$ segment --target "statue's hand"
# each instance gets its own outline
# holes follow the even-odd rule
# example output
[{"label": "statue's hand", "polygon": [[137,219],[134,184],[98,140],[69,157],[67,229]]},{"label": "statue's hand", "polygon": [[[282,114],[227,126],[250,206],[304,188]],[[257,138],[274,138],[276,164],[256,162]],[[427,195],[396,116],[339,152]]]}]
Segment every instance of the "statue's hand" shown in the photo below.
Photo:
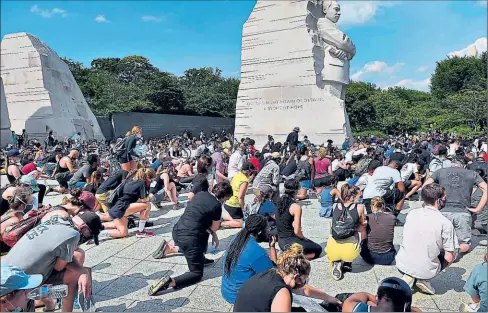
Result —
[{"label": "statue's hand", "polygon": [[345,59],[347,55],[348,54],[344,51],[339,49],[336,49],[332,50],[331,48],[330,53],[331,55],[337,58],[341,59]]}]

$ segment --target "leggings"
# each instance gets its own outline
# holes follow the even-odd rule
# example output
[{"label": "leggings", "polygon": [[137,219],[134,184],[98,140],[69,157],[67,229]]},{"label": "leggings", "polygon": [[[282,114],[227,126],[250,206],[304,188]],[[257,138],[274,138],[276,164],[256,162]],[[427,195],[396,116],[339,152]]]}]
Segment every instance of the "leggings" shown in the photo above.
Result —
[{"label": "leggings", "polygon": [[[175,243],[179,248],[180,252],[182,252],[186,258],[189,271],[177,277],[173,278],[177,289],[181,289],[194,284],[198,282],[202,279],[203,275],[205,259],[204,253],[206,252],[206,241],[202,245],[202,239],[193,237],[189,237],[175,236],[173,233],[173,236]],[[203,236],[208,239],[208,233],[207,236]]]},{"label": "leggings", "polygon": [[179,181],[179,182],[184,184],[187,183],[191,183],[195,177],[197,175],[192,175],[192,176],[180,178]]},{"label": "leggings", "polygon": [[306,255],[312,253],[316,255],[312,258],[314,259],[319,257],[323,250],[322,247],[318,244],[314,242],[309,239],[301,239],[297,237],[289,237],[287,238],[279,238],[278,241],[279,246],[282,251],[284,251],[290,248],[293,243],[297,243],[301,245],[303,248],[303,254]]}]

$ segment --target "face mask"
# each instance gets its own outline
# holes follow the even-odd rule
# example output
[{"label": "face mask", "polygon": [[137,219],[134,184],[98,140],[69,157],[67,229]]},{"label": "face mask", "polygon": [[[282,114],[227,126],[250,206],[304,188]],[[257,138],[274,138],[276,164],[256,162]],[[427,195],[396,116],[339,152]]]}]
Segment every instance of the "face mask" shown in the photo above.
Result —
[{"label": "face mask", "polygon": [[22,312],[22,309],[19,307],[14,307],[10,301],[6,300],[10,305],[13,309],[8,312]]}]

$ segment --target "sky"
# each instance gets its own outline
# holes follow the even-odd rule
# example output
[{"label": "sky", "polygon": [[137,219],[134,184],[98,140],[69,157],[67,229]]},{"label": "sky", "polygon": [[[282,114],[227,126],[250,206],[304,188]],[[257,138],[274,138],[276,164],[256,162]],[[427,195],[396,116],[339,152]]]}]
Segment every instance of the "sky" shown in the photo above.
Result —
[{"label": "sky", "polygon": [[[241,39],[242,27],[254,7],[256,1],[103,1],[7,1],[1,0],[1,37],[8,33],[25,32],[33,34],[46,43],[61,56],[82,62],[88,67],[93,59],[103,57],[122,57],[130,55],[143,55],[161,70],[181,76],[186,69],[208,66],[221,68],[225,77],[240,77]],[[357,53],[351,64],[351,79],[376,83],[380,87],[398,86],[427,91],[436,62],[450,55],[464,55],[475,47],[478,52],[487,50],[487,0],[447,1],[340,1],[342,14],[339,26],[356,44]]]}]

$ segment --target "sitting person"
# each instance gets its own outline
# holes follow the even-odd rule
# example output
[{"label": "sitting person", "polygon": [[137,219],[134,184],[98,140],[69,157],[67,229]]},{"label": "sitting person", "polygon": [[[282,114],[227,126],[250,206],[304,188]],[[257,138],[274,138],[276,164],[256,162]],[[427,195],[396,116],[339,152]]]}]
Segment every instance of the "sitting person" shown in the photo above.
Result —
[{"label": "sitting person", "polygon": [[197,164],[197,174],[192,177],[191,181],[193,186],[192,189],[188,195],[188,200],[191,200],[195,194],[201,191],[211,191],[212,184],[209,180],[209,175],[212,170],[212,166],[213,160],[208,156],[204,155],[198,159]]},{"label": "sitting person", "polygon": [[293,243],[297,243],[303,247],[304,256],[308,259],[314,259],[319,257],[322,252],[322,247],[318,244],[306,238],[302,232],[301,225],[302,209],[300,205],[296,203],[295,198],[300,186],[298,180],[287,180],[284,185],[285,190],[278,202],[276,217],[276,222],[279,240],[278,242],[280,247],[283,251],[287,250]]},{"label": "sitting person", "polygon": [[394,277],[390,277],[382,280],[377,291],[377,295],[373,295],[365,292],[356,293],[347,298],[344,302],[342,309],[343,312],[421,312],[417,307],[411,307],[412,301],[412,292],[409,286],[401,279]]},{"label": "sitting person", "polygon": [[337,181],[344,181],[352,175],[350,162],[347,162],[344,158],[340,151],[337,151],[334,155],[334,159],[332,163],[332,167],[333,175],[335,175],[337,179]]},{"label": "sitting person", "polygon": [[224,273],[222,276],[222,281],[221,290],[223,298],[230,303],[234,304],[238,293],[243,283],[253,276],[269,269],[273,267],[273,263],[277,262],[275,245],[276,241],[275,236],[270,243],[270,257],[266,252],[258,243],[266,241],[266,234],[267,222],[263,215],[253,214],[247,219],[244,227],[234,238],[224,256]]},{"label": "sitting person", "polygon": [[71,198],[64,197],[60,206],[59,204],[58,207],[62,207],[64,209],[72,216],[76,215],[82,211],[91,211],[95,212],[98,202],[93,194],[87,191],[83,191],[81,188],[77,188],[70,191]]},{"label": "sitting person", "polygon": [[99,160],[97,155],[93,154],[88,157],[88,163],[84,165],[76,171],[68,182],[68,189],[79,188],[83,188],[86,183],[91,183],[91,177],[92,173],[96,171],[98,167]]},{"label": "sitting person", "polygon": [[341,199],[340,193],[336,186],[337,186],[336,176],[330,175],[320,179],[320,185],[316,186],[321,190],[320,192],[320,200],[321,208],[320,206],[319,216],[322,217],[328,218],[332,217],[333,206],[336,201]]},{"label": "sitting person", "polygon": [[368,172],[367,172],[360,176],[358,180],[355,184],[356,188],[357,187],[363,192],[367,185],[370,181],[375,170],[383,164],[379,161],[375,159],[373,159],[368,165]]},{"label": "sitting person", "polygon": [[0,312],[35,312],[34,302],[33,300],[29,300],[27,296],[29,291],[40,286],[43,280],[42,275],[27,275],[24,271],[19,268],[2,264],[1,268],[0,283]]},{"label": "sitting person", "polygon": [[149,196],[155,200],[158,204],[166,200],[167,200],[173,203],[173,209],[178,209],[179,205],[178,200],[178,195],[175,184],[173,180],[170,175],[170,170],[173,164],[169,161],[163,163],[158,167],[155,179],[151,182],[149,192]]},{"label": "sitting person", "polygon": [[352,187],[345,183],[341,188],[341,195],[342,203],[336,204],[333,212],[331,236],[329,236],[326,247],[326,254],[329,261],[332,266],[332,277],[336,280],[340,280],[343,276],[343,272],[352,271],[352,263],[359,255],[361,242],[365,237],[366,223],[364,205],[357,203],[361,194],[357,187]]},{"label": "sitting person", "polygon": [[243,283],[238,292],[234,307],[234,312],[290,312],[292,308],[292,292],[302,296],[311,297],[323,300],[340,305],[340,301],[317,289],[307,285],[308,278],[310,273],[311,267],[310,263],[303,254],[302,248],[299,244],[295,243],[288,250],[284,251],[277,260],[277,266],[252,276]]},{"label": "sitting person", "polygon": [[464,290],[471,296],[473,303],[469,304],[462,303],[459,311],[464,312],[486,312],[487,310],[488,285],[487,280],[488,274],[487,270],[488,266],[487,264],[488,260],[488,253],[486,253],[484,257],[484,263],[476,265],[470,274],[464,286]]},{"label": "sitting person", "polygon": [[225,228],[241,228],[243,224],[243,220],[244,216],[243,211],[245,203],[244,199],[245,199],[250,181],[254,178],[255,172],[255,168],[252,163],[246,162],[242,167],[242,168],[232,179],[231,184],[233,191],[233,196],[228,200],[224,204],[224,208],[229,215],[223,215],[223,221],[221,226]]},{"label": "sitting person", "polygon": [[308,155],[308,149],[305,145],[301,145],[297,152],[297,171],[295,177],[300,183],[300,189],[295,198],[299,200],[305,200],[308,196],[308,190],[311,190],[313,188],[313,184],[312,179],[315,175],[315,166],[313,158]]},{"label": "sitting person", "polygon": [[443,186],[433,183],[423,186],[421,193],[421,199],[424,203],[423,207],[410,211],[407,216],[403,231],[403,240],[395,259],[397,268],[403,275],[402,279],[408,283],[410,287],[416,286],[423,292],[431,295],[435,294],[435,289],[430,285],[430,281],[454,261],[456,252],[460,248],[454,227],[451,221],[444,216],[440,211],[446,204],[446,193]]},{"label": "sitting person", "polygon": [[151,203],[149,202],[146,181],[151,180],[155,177],[155,172],[150,168],[140,168],[136,173],[132,179],[128,179],[118,191],[114,204],[109,208],[108,212],[110,217],[113,221],[104,223],[105,230],[100,234],[100,239],[119,238],[125,238],[128,234],[128,216],[136,213],[140,213],[140,219],[137,232],[136,237],[141,238],[150,237],[155,234],[145,230],[145,226],[150,214],[151,207]]},{"label": "sitting person", "polygon": [[68,186],[68,182],[70,181],[77,169],[75,168],[75,164],[79,157],[79,153],[77,149],[72,149],[68,155],[61,158],[57,164],[53,174],[56,180],[59,184],[59,188],[55,188],[55,191],[61,193],[67,193]]},{"label": "sitting person", "polygon": [[324,147],[320,147],[317,158],[314,159],[315,168],[314,185],[319,194],[321,190],[319,186],[324,184],[324,179],[329,176],[333,175],[332,168],[332,163],[329,157],[327,157],[327,149]]},{"label": "sitting person", "polygon": [[411,196],[413,196],[422,186],[422,184],[419,172],[420,167],[419,160],[419,156],[413,152],[408,159],[406,164],[402,167],[400,172],[402,181],[403,181],[405,190],[409,192],[405,195],[405,200],[409,200]]},{"label": "sitting person", "polygon": [[393,243],[394,235],[394,230],[396,219],[394,215],[385,211],[385,204],[382,198],[377,197],[372,199],[371,208],[373,213],[366,215],[367,225],[366,229],[367,233],[367,238],[362,242],[360,255],[366,263],[370,264],[389,265],[394,261],[396,253]]},{"label": "sitting person", "polygon": [[181,165],[179,169],[178,170],[177,176],[178,182],[183,183],[190,183],[194,177],[193,170],[194,165],[195,167],[195,160],[193,159],[186,159]]}]

